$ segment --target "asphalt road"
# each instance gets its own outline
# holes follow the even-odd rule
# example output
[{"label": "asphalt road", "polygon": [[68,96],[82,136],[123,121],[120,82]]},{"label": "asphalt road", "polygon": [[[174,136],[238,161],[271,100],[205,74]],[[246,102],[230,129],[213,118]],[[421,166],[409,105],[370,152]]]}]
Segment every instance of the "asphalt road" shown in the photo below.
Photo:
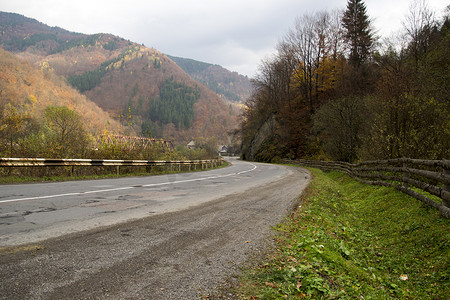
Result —
[{"label": "asphalt road", "polygon": [[90,181],[0,186],[0,245],[17,246],[1,249],[0,254],[0,299],[197,299],[203,295],[214,294],[221,282],[239,272],[239,266],[266,247],[272,233],[271,227],[281,221],[298,201],[298,197],[309,181],[310,174],[305,170],[274,165],[251,163],[233,160],[230,167],[204,172]]}]

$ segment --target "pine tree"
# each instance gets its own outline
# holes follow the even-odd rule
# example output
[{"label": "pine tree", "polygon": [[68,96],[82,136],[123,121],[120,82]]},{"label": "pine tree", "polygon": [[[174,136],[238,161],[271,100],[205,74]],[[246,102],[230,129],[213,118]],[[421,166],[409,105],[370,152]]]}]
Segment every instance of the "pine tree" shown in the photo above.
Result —
[{"label": "pine tree", "polygon": [[374,40],[371,26],[371,22],[368,17],[366,11],[366,7],[363,0],[348,0],[347,4],[347,8],[343,16],[342,23],[346,31],[345,36],[350,46],[349,63],[355,67],[358,67],[365,63],[369,56]]}]

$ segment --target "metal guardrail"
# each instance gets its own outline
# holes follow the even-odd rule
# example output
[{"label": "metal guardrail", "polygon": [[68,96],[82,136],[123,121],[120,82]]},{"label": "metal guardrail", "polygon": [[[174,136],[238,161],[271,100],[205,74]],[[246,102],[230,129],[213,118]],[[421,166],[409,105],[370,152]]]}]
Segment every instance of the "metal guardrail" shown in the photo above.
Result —
[{"label": "metal guardrail", "polygon": [[197,166],[203,169],[211,167],[216,167],[223,163],[220,157],[216,159],[204,160],[183,160],[167,161],[157,160],[153,161],[139,160],[114,160],[92,159],[58,159],[36,158],[0,158],[0,167],[39,167],[76,166],[116,166],[119,173],[119,166],[144,166],[148,167],[157,166],[167,166],[174,167],[189,166],[189,171],[192,167],[197,168]]},{"label": "metal guardrail", "polygon": [[[322,169],[327,171],[332,170],[346,173],[353,178],[361,182],[373,185],[390,186],[431,206],[439,210],[442,216],[446,218],[450,218],[450,160],[428,160],[404,158],[373,161],[365,161],[355,164],[333,161],[321,161],[298,159],[300,160],[283,160],[283,162]],[[443,203],[439,203],[429,198],[426,194],[420,192],[420,190],[428,193],[441,199]]]}]

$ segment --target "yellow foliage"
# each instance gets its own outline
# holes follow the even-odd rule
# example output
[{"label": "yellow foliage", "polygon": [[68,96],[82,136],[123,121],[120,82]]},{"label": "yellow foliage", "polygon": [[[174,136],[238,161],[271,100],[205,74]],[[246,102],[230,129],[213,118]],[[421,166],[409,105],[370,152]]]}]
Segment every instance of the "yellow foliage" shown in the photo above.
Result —
[{"label": "yellow foliage", "polygon": [[324,55],[313,70],[307,70],[303,64],[300,64],[292,75],[292,82],[291,86],[295,88],[300,87],[305,84],[316,87],[317,88],[316,92],[324,92],[335,87],[341,73],[340,61]]},{"label": "yellow foliage", "polygon": [[28,99],[32,105],[36,104],[38,102],[35,96],[31,94],[30,94],[28,98]]},{"label": "yellow foliage", "polygon": [[40,63],[40,66],[41,70],[54,71],[53,67],[52,69],[48,61],[44,61]]},{"label": "yellow foliage", "polygon": [[314,71],[318,75],[319,81],[319,91],[325,91],[334,88],[338,78],[338,62],[332,59],[331,57],[325,56],[321,61],[320,66]]}]

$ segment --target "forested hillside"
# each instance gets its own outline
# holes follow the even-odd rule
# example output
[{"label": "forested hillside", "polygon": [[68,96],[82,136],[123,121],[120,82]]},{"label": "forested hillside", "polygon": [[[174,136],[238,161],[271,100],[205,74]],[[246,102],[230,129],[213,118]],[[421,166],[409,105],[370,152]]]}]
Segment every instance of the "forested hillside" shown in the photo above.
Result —
[{"label": "forested hillside", "polygon": [[285,157],[341,160],[351,162],[363,160],[404,157],[433,159],[450,158],[450,111],[449,90],[450,84],[449,9],[445,13],[445,17],[440,19],[421,1],[416,2],[403,22],[404,28],[400,40],[378,39],[364,2],[360,0],[349,0],[345,11],[321,12],[301,16],[279,42],[275,56],[264,61],[255,82],[255,91],[246,103],[247,107],[242,125],[243,157],[250,160],[271,161]]},{"label": "forested hillside", "polygon": [[169,56],[169,58],[176,62],[182,69],[195,79],[201,82],[228,101],[238,103],[244,103],[251,94],[252,86],[250,81],[247,76],[240,75],[235,72],[231,72],[221,66],[202,62],[191,59]]},{"label": "forested hillside", "polygon": [[187,86],[182,83],[177,82],[172,78],[166,80],[161,86],[159,96],[159,101],[153,99],[149,102],[148,115],[148,120],[155,122],[160,122],[163,124],[175,124],[178,129],[182,129],[189,128],[192,124],[194,117],[193,105],[200,98],[200,92],[197,86],[194,90],[194,88]]},{"label": "forested hillside", "polygon": [[61,78],[47,71],[36,70],[27,62],[0,48],[0,157],[84,157],[85,153],[91,150],[91,143],[97,136],[107,132],[118,134],[122,132],[122,127],[105,112],[91,101],[66,84]]},{"label": "forested hillside", "polygon": [[221,100],[219,96],[186,73],[168,57],[158,51],[109,34],[100,34],[88,35],[69,32],[59,28],[49,27],[37,21],[16,14],[0,13],[0,43],[6,49],[15,53],[41,70],[65,77],[72,86],[97,104],[125,127],[125,131],[153,137],[171,139],[181,144],[195,138],[207,138],[216,137],[218,142],[225,143],[229,141],[229,131],[236,128],[239,110]]}]

